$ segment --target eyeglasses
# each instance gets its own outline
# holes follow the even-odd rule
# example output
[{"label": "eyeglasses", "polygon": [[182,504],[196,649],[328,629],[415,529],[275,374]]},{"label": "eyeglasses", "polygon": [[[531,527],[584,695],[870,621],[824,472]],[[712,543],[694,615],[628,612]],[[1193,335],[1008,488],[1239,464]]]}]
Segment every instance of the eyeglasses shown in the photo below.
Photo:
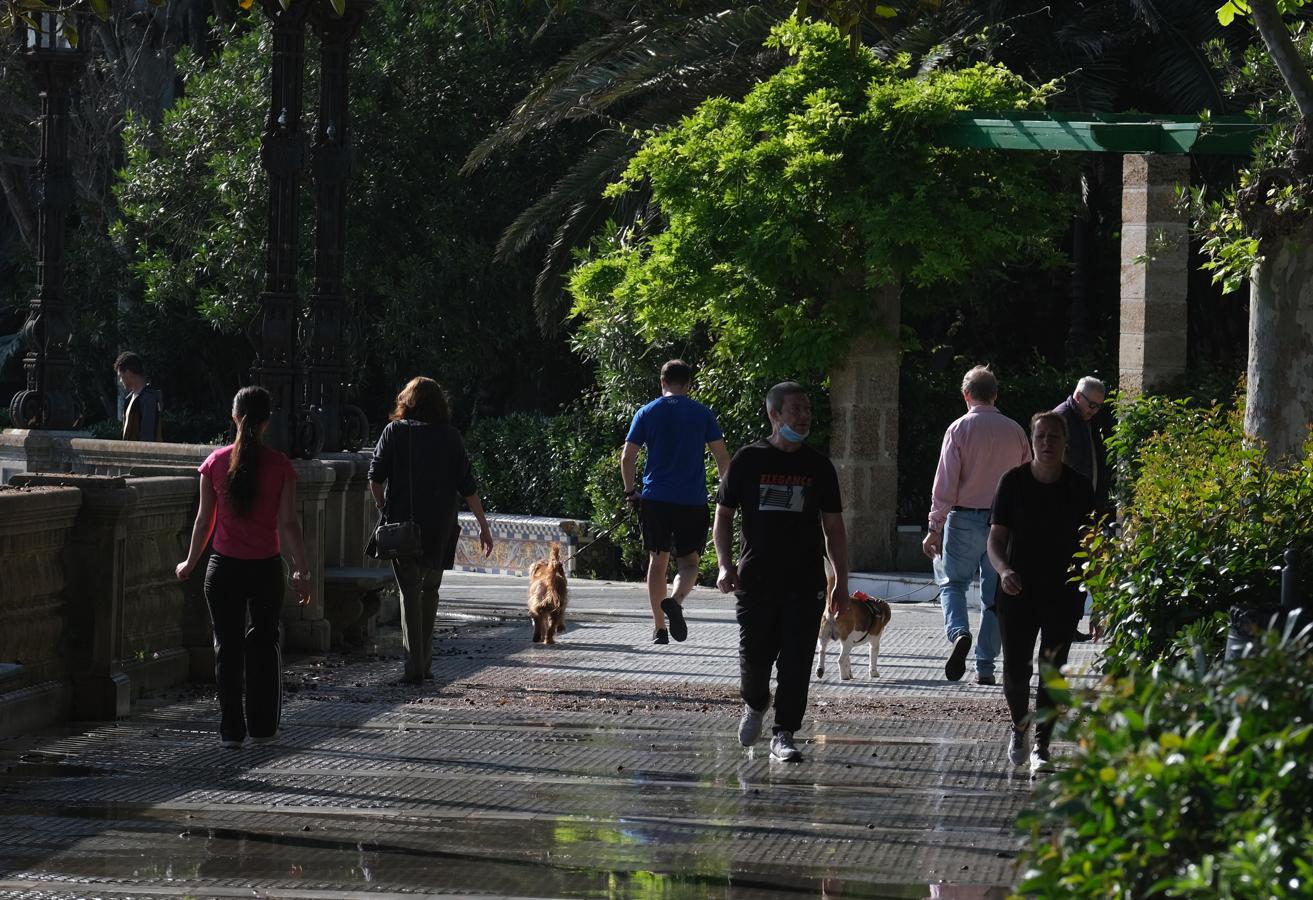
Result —
[{"label": "eyeglasses", "polygon": [[1104,405],[1105,401],[1093,401],[1081,391],[1077,391],[1077,394],[1091,410],[1098,410]]}]

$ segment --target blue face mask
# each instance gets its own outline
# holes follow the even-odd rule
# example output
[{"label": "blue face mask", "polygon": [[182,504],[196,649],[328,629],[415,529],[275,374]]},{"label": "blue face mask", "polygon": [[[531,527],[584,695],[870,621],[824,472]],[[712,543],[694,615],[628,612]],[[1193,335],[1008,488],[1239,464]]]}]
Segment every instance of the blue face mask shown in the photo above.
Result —
[{"label": "blue face mask", "polygon": [[779,435],[786,440],[793,443],[801,443],[806,441],[809,432],[801,434],[792,429],[788,424],[781,422],[779,430]]}]

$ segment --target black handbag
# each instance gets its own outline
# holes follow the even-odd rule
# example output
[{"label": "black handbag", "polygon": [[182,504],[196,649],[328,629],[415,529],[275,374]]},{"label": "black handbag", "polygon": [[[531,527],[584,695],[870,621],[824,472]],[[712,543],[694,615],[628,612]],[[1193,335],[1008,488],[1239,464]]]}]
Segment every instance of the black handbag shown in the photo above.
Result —
[{"label": "black handbag", "polygon": [[[423,543],[420,525],[413,521],[387,523],[385,519],[384,510],[380,509],[378,523],[365,549],[366,555],[374,559],[385,560],[421,556],[423,552]],[[411,516],[414,512],[413,491],[413,434],[408,427],[408,482]]]}]

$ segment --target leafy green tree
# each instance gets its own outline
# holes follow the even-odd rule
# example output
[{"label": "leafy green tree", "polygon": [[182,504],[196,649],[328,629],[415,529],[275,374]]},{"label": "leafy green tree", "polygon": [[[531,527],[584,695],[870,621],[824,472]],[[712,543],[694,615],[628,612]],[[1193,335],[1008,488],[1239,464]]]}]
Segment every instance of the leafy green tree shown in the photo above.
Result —
[{"label": "leafy green tree", "polygon": [[596,362],[602,393],[628,378],[615,348],[690,344],[704,349],[700,382],[720,409],[741,411],[741,427],[756,428],[761,385],[785,376],[819,381],[845,354],[854,336],[869,331],[871,294],[883,286],[911,284],[948,290],[956,283],[988,278],[1007,260],[1054,258],[1048,239],[1061,227],[1068,204],[1056,186],[1064,169],[1056,157],[942,149],[934,144],[933,131],[960,109],[1018,110],[1040,108],[1053,88],[1033,88],[1002,68],[985,65],[909,78],[905,59],[882,63],[866,48],[852,54],[842,32],[830,25],[786,23],[775,28],[770,42],[795,60],[740,101],[710,99],[678,126],[652,135],[610,192],[614,197],[648,185],[660,214],[660,231],[650,233],[615,229],[570,277],[581,350]]}]

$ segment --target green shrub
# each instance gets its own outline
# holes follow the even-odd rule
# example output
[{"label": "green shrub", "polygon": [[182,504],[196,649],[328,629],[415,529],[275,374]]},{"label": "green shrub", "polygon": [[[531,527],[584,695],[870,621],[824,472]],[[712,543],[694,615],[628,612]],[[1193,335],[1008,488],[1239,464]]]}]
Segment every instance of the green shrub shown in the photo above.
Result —
[{"label": "green shrub", "polygon": [[1307,850],[1313,840],[1313,723],[1313,656],[1306,642],[1272,632],[1256,656],[1210,669],[1202,648],[1173,666],[1157,665],[1132,672],[1089,700],[1082,720],[1066,726],[1067,735],[1077,742],[1076,758],[1043,783],[1020,823],[1031,839],[1023,861],[1030,867],[1017,891],[1026,896],[1135,899],[1152,897],[1293,898],[1313,894],[1313,869]]},{"label": "green shrub", "polygon": [[1178,634],[1194,622],[1205,621],[1215,645],[1225,627],[1224,614],[1237,607],[1263,607],[1278,603],[1283,550],[1292,546],[1308,564],[1313,543],[1313,459],[1309,455],[1289,470],[1276,470],[1264,464],[1262,448],[1244,441],[1241,410],[1191,408],[1187,403],[1151,399],[1121,409],[1122,421],[1157,430],[1128,458],[1128,445],[1118,451],[1136,478],[1117,533],[1099,532],[1090,541],[1084,579],[1109,630],[1110,642],[1103,659],[1106,670],[1120,675],[1135,665],[1182,658]]},{"label": "green shrub", "polygon": [[[619,557],[598,572],[641,581],[648,566],[637,518],[630,511],[623,496],[620,472],[620,453],[625,433],[616,419],[578,405],[554,417],[525,412],[475,421],[464,436],[480,483],[481,497],[489,511],[511,514],[568,517],[592,522],[597,530],[607,530],[606,538]],[[700,564],[700,581],[713,584],[717,565],[714,551],[709,544]],[[714,463],[708,454],[706,475],[709,494],[714,495],[718,479]],[[641,453],[637,464],[640,479],[645,459]]]},{"label": "green shrub", "polygon": [[622,436],[612,435],[585,411],[574,409],[555,417],[534,413],[517,413],[475,421],[464,436],[479,480],[482,499],[489,510],[509,514],[552,516],[591,520],[594,508],[587,491],[592,470],[601,458],[612,459],[614,493],[619,493],[619,452]]},{"label": "green shrub", "polygon": [[1224,368],[1191,370],[1162,392],[1156,395],[1134,397],[1124,401],[1114,392],[1108,397],[1115,414],[1115,425],[1105,442],[1108,464],[1113,480],[1113,498],[1118,506],[1125,507],[1132,503],[1134,486],[1139,474],[1138,453],[1147,441],[1173,421],[1188,415],[1188,410],[1215,407],[1229,409],[1235,408],[1237,396],[1243,394],[1243,384],[1238,390],[1234,373]]}]

